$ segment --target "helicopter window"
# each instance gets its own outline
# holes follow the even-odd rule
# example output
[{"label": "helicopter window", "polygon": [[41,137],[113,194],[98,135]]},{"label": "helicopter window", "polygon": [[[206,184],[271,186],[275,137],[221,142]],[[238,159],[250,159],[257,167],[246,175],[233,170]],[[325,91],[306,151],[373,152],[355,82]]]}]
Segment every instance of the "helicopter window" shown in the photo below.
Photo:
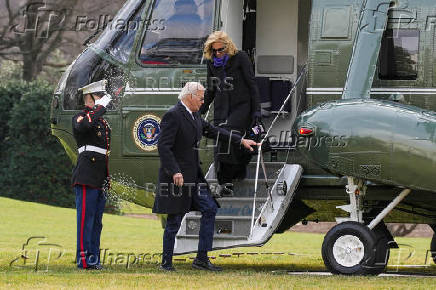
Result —
[{"label": "helicopter window", "polygon": [[[129,25],[129,20],[133,19],[136,20],[136,14],[138,10],[143,11],[139,8],[141,4],[141,1],[129,0],[118,13],[110,24],[108,24],[104,31],[95,44],[99,48],[107,52],[108,52],[109,48],[116,44],[123,35],[129,34],[129,27],[134,25],[133,23]],[[131,34],[135,33],[130,33]]]},{"label": "helicopter window", "polygon": [[[108,52],[117,59],[124,63],[127,63],[130,53],[132,49],[135,38],[136,33],[139,29],[141,22],[141,16],[143,9],[137,9],[136,13],[127,21],[120,21],[119,28],[114,28],[121,31],[120,32],[109,47]],[[114,23],[113,25],[119,25]]]},{"label": "helicopter window", "polygon": [[109,110],[115,110],[119,107],[120,101],[120,97],[124,88],[125,80],[124,72],[117,66],[104,59],[97,54],[92,49],[88,48],[78,58],[71,67],[71,71],[66,80],[63,99],[63,106],[64,110],[80,110],[84,106],[82,93],[77,91],[79,88],[96,81],[106,79],[108,83],[105,90],[112,96],[113,100],[107,108]]},{"label": "helicopter window", "polygon": [[197,65],[202,63],[203,47],[205,41],[208,35],[212,30],[214,6],[214,0],[178,0],[162,1],[157,0],[154,7],[151,18],[154,21],[158,21],[162,25],[157,25],[155,30],[150,25],[145,34],[139,57],[140,62],[144,65],[164,65],[173,64],[177,65],[182,64]]},{"label": "helicopter window", "polygon": [[411,29],[387,29],[382,41],[380,53],[379,66],[379,78],[383,80],[417,80],[417,69],[419,46],[419,30]]}]

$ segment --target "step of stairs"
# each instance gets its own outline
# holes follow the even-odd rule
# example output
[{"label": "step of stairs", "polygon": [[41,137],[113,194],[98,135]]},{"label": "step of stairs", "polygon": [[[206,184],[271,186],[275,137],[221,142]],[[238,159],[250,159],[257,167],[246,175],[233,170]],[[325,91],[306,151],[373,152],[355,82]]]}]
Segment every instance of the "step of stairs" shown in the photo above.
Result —
[{"label": "step of stairs", "polygon": [[[216,216],[215,225],[214,238],[227,238],[230,236],[242,236],[247,237],[250,232],[250,228],[251,216]],[[191,215],[186,217],[186,235],[198,235],[199,233],[201,215]]]},{"label": "step of stairs", "polygon": [[[264,162],[265,166],[265,169],[268,180],[274,180],[278,175],[278,174],[283,166],[283,162]],[[250,162],[247,166],[247,170],[245,179],[243,180],[255,180],[256,176],[257,163],[255,162]],[[206,175],[206,180],[209,182],[216,182],[216,178],[214,166],[212,163]],[[259,166],[258,172],[259,171],[258,179],[260,180],[264,180],[265,178],[262,166]]]},{"label": "step of stairs", "polygon": [[[230,198],[251,198],[254,196],[254,192],[255,180],[249,180],[245,179],[247,180],[233,182],[233,196],[224,196]],[[264,180],[258,182],[258,186],[257,197],[267,197],[267,188]],[[218,184],[216,180],[208,180],[212,191],[215,191]],[[268,183],[268,187],[271,189],[274,183],[271,179]]]},{"label": "step of stairs", "polygon": [[[253,198],[246,198],[231,197],[227,198],[223,198],[217,199],[217,200],[220,205],[222,207],[218,209],[217,216],[247,216],[251,217],[252,215],[253,202]],[[266,202],[267,198],[256,198],[256,210],[255,215],[258,215],[264,203]]]},{"label": "step of stairs", "polygon": [[[255,203],[255,219],[261,218],[253,227],[256,231],[250,237],[253,210],[256,164],[252,161],[247,167],[247,179],[233,182],[233,195],[217,199],[220,206],[217,212],[214,231],[214,249],[233,247],[239,245],[258,245],[261,241],[269,239],[268,235],[272,235],[280,220],[292,199],[302,172],[301,166],[272,162],[264,162],[268,180],[268,190],[265,183],[262,167],[259,167],[259,177]],[[195,251],[200,227],[201,212],[191,212],[185,215],[180,229],[176,237],[175,253],[185,253]],[[211,190],[214,190],[214,184],[217,184],[213,163],[206,175],[206,179],[211,186]],[[285,180],[286,186],[282,185]]]}]

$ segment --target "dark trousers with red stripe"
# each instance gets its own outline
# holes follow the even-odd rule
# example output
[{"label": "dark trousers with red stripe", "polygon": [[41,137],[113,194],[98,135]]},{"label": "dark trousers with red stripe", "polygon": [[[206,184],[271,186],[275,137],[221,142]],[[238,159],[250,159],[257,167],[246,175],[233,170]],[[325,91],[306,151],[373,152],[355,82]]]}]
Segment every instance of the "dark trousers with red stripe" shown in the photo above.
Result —
[{"label": "dark trousers with red stripe", "polygon": [[96,189],[83,185],[76,185],[74,188],[76,196],[77,222],[77,249],[76,256],[77,266],[80,268],[87,268],[91,266],[100,264],[100,239],[102,228],[102,219],[106,200],[101,189]]}]

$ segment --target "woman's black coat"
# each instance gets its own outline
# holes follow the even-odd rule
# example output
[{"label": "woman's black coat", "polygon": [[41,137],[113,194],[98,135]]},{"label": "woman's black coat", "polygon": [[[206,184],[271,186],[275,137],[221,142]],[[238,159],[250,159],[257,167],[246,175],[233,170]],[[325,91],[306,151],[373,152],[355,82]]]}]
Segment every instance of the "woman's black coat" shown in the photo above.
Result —
[{"label": "woman's black coat", "polygon": [[[251,62],[247,54],[243,51],[238,51],[235,55],[230,57],[227,63],[224,67],[215,67],[213,61],[209,60],[207,64],[207,77],[208,81],[205,96],[205,101],[200,110],[202,114],[207,112],[211,103],[214,102],[214,123],[215,125],[245,136],[246,133],[250,131],[256,117],[260,119],[260,97]],[[248,164],[252,156],[247,152],[233,146],[229,148],[227,143],[219,142],[215,152],[215,161],[238,165]],[[216,164],[217,168],[219,168],[219,164]]]},{"label": "woman's black coat", "polygon": [[247,54],[243,51],[238,51],[235,55],[230,57],[224,68],[214,66],[213,61],[209,60],[207,63],[207,77],[208,81],[205,96],[205,101],[200,111],[202,114],[207,112],[211,103],[214,102],[214,124],[218,125],[225,123],[228,128],[237,129],[244,131],[250,128],[253,122],[255,117],[260,117],[260,98],[258,89],[256,83],[252,64]]}]

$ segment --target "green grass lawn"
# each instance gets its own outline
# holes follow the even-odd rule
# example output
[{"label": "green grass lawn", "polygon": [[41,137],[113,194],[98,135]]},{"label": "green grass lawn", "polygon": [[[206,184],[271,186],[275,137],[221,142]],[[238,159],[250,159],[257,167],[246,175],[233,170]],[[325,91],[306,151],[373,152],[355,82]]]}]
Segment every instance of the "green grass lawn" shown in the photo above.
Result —
[{"label": "green grass lawn", "polygon": [[[224,271],[220,273],[211,273],[191,270],[191,255],[181,257],[175,264],[178,271],[174,273],[163,273],[157,270],[158,256],[161,250],[162,229],[159,220],[138,219],[124,216],[109,215],[105,214],[103,220],[104,225],[101,248],[106,249],[105,270],[99,272],[77,270],[74,263],[76,226],[75,221],[75,210],[49,206],[0,198],[0,288],[135,288],[246,288],[264,289],[269,288],[326,288],[333,289],[358,288],[379,289],[394,288],[423,289],[436,288],[436,279],[431,277],[353,277],[333,276],[289,275],[287,271],[325,271],[320,252],[323,236],[318,234],[298,233],[289,232],[274,236],[268,244],[260,248],[242,248],[212,252],[215,257],[214,263],[224,267]],[[426,251],[429,247],[430,240],[422,238],[402,238],[397,241],[403,245],[401,249],[392,251],[388,271],[397,271],[396,264],[407,265],[417,265],[424,264]],[[400,273],[409,272],[429,273],[436,275],[436,266],[430,266],[425,268],[398,268]],[[20,258],[10,265],[11,261],[21,256],[23,244],[31,237],[46,237],[46,242],[41,238],[32,239],[27,247],[27,264]],[[37,272],[34,263],[39,248],[39,263]],[[52,248],[50,264],[48,262],[49,248]],[[59,258],[60,249],[64,249],[63,255]],[[134,264],[135,256],[140,258]],[[139,209],[128,210],[136,213]],[[253,256],[246,253],[258,253]],[[233,254],[229,257],[219,256]]]},{"label": "green grass lawn", "polygon": [[125,201],[122,204],[122,211],[121,209],[122,214],[151,214],[152,212],[153,211],[149,208],[145,208],[145,207],[129,202]]}]

